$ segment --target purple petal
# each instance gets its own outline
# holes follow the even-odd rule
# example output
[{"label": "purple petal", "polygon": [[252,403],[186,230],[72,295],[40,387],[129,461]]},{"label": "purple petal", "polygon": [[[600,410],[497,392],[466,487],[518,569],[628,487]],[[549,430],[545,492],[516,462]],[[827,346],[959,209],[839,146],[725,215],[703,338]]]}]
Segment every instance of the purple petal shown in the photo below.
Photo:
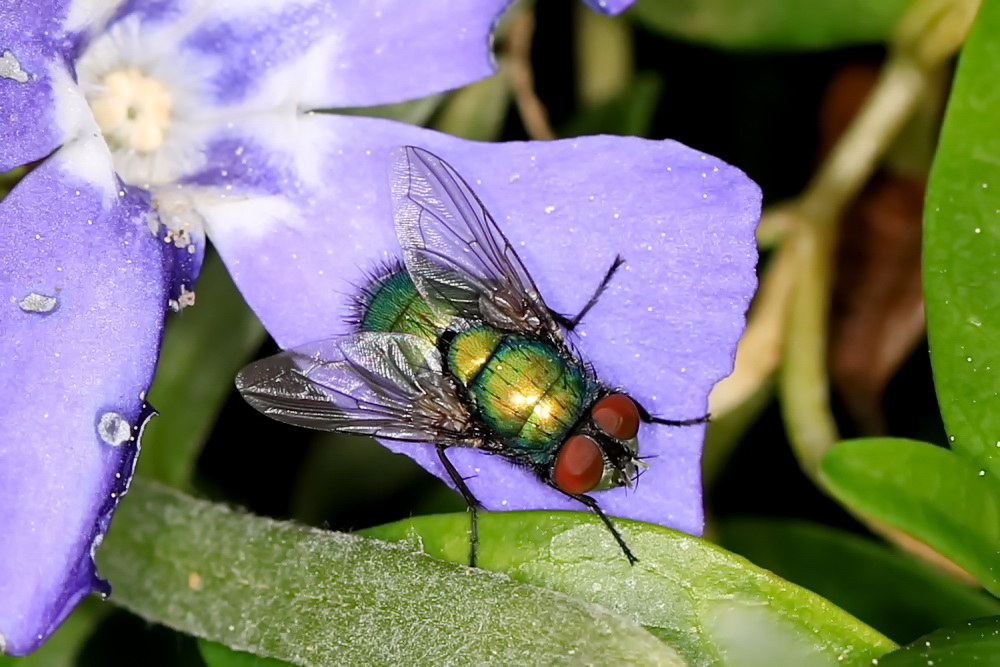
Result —
[{"label": "purple petal", "polygon": [[[481,144],[376,119],[315,116],[303,119],[294,160],[305,167],[292,175],[293,156],[257,157],[257,168],[288,184],[290,198],[263,196],[202,209],[213,239],[245,297],[283,348],[347,332],[348,302],[372,267],[401,253],[393,230],[387,173],[390,148],[408,143],[425,147],[451,163],[481,197],[519,253],[550,307],[563,314],[579,311],[618,253],[627,260],[604,295],[579,328],[578,346],[608,384],[623,386],[655,415],[679,420],[705,414],[710,387],[731,371],[735,347],[756,282],[754,230],[759,216],[760,190],[739,170],[674,142],[615,137],[593,137],[542,143]],[[674,428],[644,425],[640,434],[640,455],[653,457],[635,492],[618,489],[594,494],[610,514],[660,523],[697,534],[702,526],[699,460],[704,427]],[[496,457],[471,450],[449,450],[449,455],[488,509],[576,508],[580,506]],[[445,476],[431,447],[388,443],[392,450],[406,452],[439,477]],[[239,179],[227,183],[239,192]]]},{"label": "purple petal", "polygon": [[11,655],[30,653],[52,632],[80,600],[93,590],[108,590],[95,571],[92,552],[100,544],[115,506],[128,485],[137,452],[139,431],[150,413],[142,398],[153,377],[167,299],[169,259],[165,259],[162,242],[151,233],[148,196],[119,189],[103,140],[69,144],[32,171],[0,204],[0,226],[5,231],[0,244],[0,434],[0,601],[0,642]]},{"label": "purple petal", "polygon": [[93,3],[80,0],[5,1],[0,8],[0,173],[46,156],[90,123],[90,113],[75,84],[75,77],[68,66],[91,33],[109,12],[109,7],[99,12]]},{"label": "purple petal", "polygon": [[609,15],[617,15],[632,5],[635,0],[583,0],[589,7],[595,11]]},{"label": "purple petal", "polygon": [[134,0],[118,15],[117,22],[131,26],[121,33],[153,45],[173,62],[186,63],[192,72],[205,72],[205,81],[200,85],[201,109],[240,107],[245,110],[280,107],[309,109],[369,105],[402,101],[454,88],[493,74],[490,32],[509,0],[467,0],[434,10],[412,0],[298,0],[232,0],[207,3],[202,0],[162,0],[152,3]]}]

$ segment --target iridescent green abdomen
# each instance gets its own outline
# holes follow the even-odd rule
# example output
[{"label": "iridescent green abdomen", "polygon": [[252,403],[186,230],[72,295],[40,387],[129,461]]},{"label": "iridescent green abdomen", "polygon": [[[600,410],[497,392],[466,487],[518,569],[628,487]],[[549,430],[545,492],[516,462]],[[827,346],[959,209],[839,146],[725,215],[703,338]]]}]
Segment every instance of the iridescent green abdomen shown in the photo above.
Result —
[{"label": "iridescent green abdomen", "polygon": [[406,270],[399,269],[376,280],[367,288],[360,304],[360,330],[403,333],[414,335],[423,338],[436,345],[439,334],[449,323],[451,319],[436,314],[421,296]]},{"label": "iridescent green abdomen", "polygon": [[449,347],[447,364],[454,377],[465,386],[471,403],[476,407],[480,417],[493,431],[511,447],[536,454],[539,461],[543,461],[549,452],[558,446],[592,399],[593,388],[579,366],[545,342],[518,335],[506,334],[489,327],[477,327],[456,334]]}]

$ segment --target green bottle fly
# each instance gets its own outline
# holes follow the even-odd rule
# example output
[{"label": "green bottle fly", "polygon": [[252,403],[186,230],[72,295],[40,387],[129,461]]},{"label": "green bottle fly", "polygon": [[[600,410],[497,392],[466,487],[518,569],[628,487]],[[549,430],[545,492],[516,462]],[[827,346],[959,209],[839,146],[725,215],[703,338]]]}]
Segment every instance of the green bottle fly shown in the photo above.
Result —
[{"label": "green bottle fly", "polygon": [[355,333],[308,344],[251,364],[239,373],[236,386],[252,405],[269,416],[298,425],[412,443],[432,443],[447,476],[467,501],[471,515],[470,565],[476,562],[478,500],[446,452],[452,448],[474,448],[529,471],[541,483],[581,503],[599,516],[631,563],[637,560],[614,524],[588,492],[631,485],[643,463],[638,455],[638,433],[642,422],[681,427],[705,422],[708,415],[679,421],[653,417],[620,388],[607,386],[565,339],[597,301],[624,260],[616,256],[589,300],[574,317],[566,317],[549,309],[524,264],[472,189],[450,165],[422,148],[406,146],[393,153],[391,196],[402,261],[383,269],[363,287],[355,302]]}]

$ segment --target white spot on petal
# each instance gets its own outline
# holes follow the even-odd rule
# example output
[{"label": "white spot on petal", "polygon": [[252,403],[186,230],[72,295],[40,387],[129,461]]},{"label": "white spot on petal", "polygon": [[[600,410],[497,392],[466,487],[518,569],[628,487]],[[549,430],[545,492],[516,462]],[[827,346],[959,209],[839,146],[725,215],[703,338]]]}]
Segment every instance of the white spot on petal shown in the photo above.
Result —
[{"label": "white spot on petal", "polygon": [[46,313],[50,312],[57,306],[57,300],[55,297],[43,295],[35,293],[31,293],[25,297],[19,302],[19,306],[22,310],[27,312]]},{"label": "white spot on petal", "polygon": [[119,413],[109,411],[102,414],[99,420],[97,428],[99,436],[106,444],[117,447],[129,441],[131,434],[131,429],[129,424],[125,418]]},{"label": "white spot on petal", "polygon": [[19,62],[13,54],[9,51],[4,51],[0,56],[0,78],[4,78],[11,79],[20,83],[26,83],[29,79],[28,75],[21,67]]}]

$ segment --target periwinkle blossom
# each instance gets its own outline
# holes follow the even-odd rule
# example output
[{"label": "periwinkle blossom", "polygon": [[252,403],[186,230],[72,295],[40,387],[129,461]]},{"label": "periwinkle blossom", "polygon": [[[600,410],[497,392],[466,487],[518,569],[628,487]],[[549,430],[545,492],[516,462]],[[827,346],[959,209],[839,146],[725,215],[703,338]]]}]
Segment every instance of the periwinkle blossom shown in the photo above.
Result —
[{"label": "periwinkle blossom", "polygon": [[[0,204],[0,290],[0,398],[0,653],[23,655],[37,647],[87,593],[107,588],[96,575],[93,558],[134,467],[140,431],[150,411],[143,401],[155,367],[165,310],[189,304],[206,234],[259,239],[280,220],[299,233],[310,233],[296,216],[308,210],[311,223],[335,229],[339,221],[318,206],[324,189],[355,167],[334,152],[338,141],[364,143],[364,127],[330,121],[310,110],[396,102],[462,85],[491,74],[490,29],[509,0],[455,1],[435,12],[411,0],[135,0],[122,3],[87,0],[0,0],[0,171],[42,160]],[[381,188],[382,178],[360,187]],[[229,254],[228,261],[239,266],[241,256]]]}]

